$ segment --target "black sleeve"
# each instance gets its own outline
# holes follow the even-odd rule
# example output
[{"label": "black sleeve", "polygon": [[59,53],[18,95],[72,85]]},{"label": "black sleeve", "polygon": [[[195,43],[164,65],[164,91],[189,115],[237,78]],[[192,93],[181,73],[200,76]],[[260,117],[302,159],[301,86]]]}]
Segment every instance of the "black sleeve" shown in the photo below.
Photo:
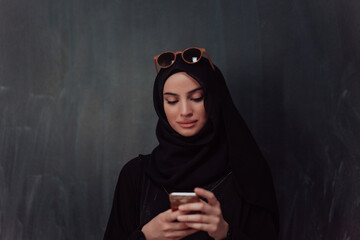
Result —
[{"label": "black sleeve", "polygon": [[139,194],[142,174],[141,171],[140,158],[135,158],[126,164],[121,171],[119,177],[115,191],[112,208],[103,240],[145,240],[145,237],[141,230],[141,226],[139,226]]},{"label": "black sleeve", "polygon": [[230,231],[231,237],[228,239],[255,240],[264,240],[262,239],[271,240],[278,240],[278,220],[270,211],[255,206],[249,205],[244,206],[244,215],[240,225],[244,225],[240,229],[236,229],[234,226],[230,226]]}]

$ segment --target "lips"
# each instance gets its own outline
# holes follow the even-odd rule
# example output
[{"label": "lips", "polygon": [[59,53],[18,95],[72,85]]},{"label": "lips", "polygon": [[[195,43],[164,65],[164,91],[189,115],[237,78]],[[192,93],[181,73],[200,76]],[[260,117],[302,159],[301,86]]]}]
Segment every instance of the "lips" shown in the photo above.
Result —
[{"label": "lips", "polygon": [[181,127],[186,128],[190,128],[194,126],[196,124],[197,120],[193,120],[191,121],[183,121],[177,122]]}]

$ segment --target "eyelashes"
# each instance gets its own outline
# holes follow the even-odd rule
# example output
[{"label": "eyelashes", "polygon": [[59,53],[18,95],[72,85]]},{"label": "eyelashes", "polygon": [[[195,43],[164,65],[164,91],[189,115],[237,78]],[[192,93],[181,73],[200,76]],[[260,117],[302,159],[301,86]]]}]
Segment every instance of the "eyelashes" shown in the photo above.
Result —
[{"label": "eyelashes", "polygon": [[[200,96],[202,97],[194,98],[190,98],[191,101],[197,102],[201,102],[204,98],[204,96]],[[179,103],[179,100],[169,101],[171,100],[166,100],[167,103],[171,105],[175,105],[178,101]]]},{"label": "eyelashes", "polygon": [[203,100],[205,98],[202,96],[198,98],[191,98],[192,101],[199,102]]},{"label": "eyelashes", "polygon": [[179,100],[171,101],[166,100],[168,104],[173,105],[177,103],[178,101]]}]

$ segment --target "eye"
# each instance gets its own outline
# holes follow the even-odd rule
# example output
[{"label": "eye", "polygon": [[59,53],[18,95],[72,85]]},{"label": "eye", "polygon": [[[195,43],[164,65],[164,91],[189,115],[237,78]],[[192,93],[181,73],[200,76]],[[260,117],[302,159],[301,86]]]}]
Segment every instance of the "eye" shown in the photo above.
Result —
[{"label": "eye", "polygon": [[191,98],[191,100],[197,102],[201,102],[202,101],[204,97],[202,96],[195,98]]},{"label": "eye", "polygon": [[177,103],[178,101],[179,100],[169,101],[171,100],[166,100],[167,103],[171,105],[173,105]]}]

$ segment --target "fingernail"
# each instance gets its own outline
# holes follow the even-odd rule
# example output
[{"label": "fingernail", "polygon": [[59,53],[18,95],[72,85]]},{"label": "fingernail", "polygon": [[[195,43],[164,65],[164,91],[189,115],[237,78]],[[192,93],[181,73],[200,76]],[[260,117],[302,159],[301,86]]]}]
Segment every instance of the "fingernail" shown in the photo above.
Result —
[{"label": "fingernail", "polygon": [[185,208],[182,206],[177,207],[180,209],[178,210],[183,210]]}]

